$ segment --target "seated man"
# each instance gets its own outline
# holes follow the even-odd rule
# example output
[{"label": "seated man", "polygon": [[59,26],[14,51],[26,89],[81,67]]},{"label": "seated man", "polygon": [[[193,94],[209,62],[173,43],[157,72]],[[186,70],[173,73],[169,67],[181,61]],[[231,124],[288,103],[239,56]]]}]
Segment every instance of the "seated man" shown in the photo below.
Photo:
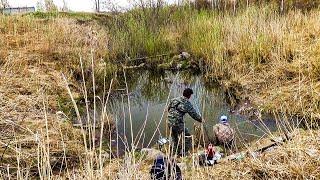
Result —
[{"label": "seated man", "polygon": [[233,145],[234,135],[234,130],[231,128],[229,122],[228,124],[228,120],[227,116],[221,116],[219,124],[217,124],[213,127],[213,131],[215,136],[215,145],[222,146],[226,149],[231,149],[232,145]]}]

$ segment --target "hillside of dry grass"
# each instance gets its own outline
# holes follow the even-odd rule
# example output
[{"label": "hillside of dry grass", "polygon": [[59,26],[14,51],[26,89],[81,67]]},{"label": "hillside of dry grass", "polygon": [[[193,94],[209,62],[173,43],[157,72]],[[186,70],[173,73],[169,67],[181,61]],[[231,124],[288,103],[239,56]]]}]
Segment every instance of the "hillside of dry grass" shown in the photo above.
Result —
[{"label": "hillside of dry grass", "polygon": [[[229,17],[223,19],[217,26],[220,27],[218,39],[217,38],[218,47],[217,51],[211,51],[208,49],[206,54],[215,68],[213,69],[212,76],[221,79],[226,88],[237,91],[239,97],[251,99],[257,107],[258,105],[261,111],[280,112],[285,112],[293,116],[307,117],[309,119],[319,120],[319,95],[320,91],[319,87],[319,63],[318,59],[319,49],[319,35],[320,31],[319,26],[319,11],[309,12],[305,14],[299,11],[291,11],[284,15],[279,15],[266,9],[261,11],[249,10],[233,18]],[[204,20],[202,26],[208,27],[212,23],[217,21]],[[208,44],[203,47],[211,47]]]},{"label": "hillside of dry grass", "polygon": [[[65,116],[62,111],[66,112],[72,112],[72,106],[62,74],[66,77],[68,84],[72,91],[75,98],[79,98],[81,93],[81,89],[76,77],[82,74],[79,61],[82,57],[85,68],[91,64],[92,56],[99,61],[93,63],[100,65],[99,59],[103,57],[106,50],[107,37],[105,31],[100,28],[95,24],[80,25],[76,20],[68,18],[50,19],[38,19],[31,16],[0,16],[0,99],[1,155],[1,166],[8,165],[9,169],[12,168],[12,173],[16,174],[19,164],[33,173],[37,166],[36,157],[48,158],[53,165],[56,163],[61,165],[62,160],[61,157],[69,158],[72,160],[77,160],[85,150],[80,130],[72,127],[73,118]],[[75,164],[71,162],[70,165]]]}]

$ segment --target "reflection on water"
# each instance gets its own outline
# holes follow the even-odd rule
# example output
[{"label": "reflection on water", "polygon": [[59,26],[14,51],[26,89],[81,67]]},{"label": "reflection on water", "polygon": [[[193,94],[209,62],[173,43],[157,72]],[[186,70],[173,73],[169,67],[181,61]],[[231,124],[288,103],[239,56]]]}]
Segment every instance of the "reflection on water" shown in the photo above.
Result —
[{"label": "reflection on water", "polygon": [[[206,119],[206,126],[210,134],[211,127],[218,123],[220,115],[228,115],[231,125],[236,129],[238,137],[245,141],[249,141],[255,138],[263,136],[268,132],[260,122],[253,123],[249,121],[244,117],[230,113],[229,108],[225,100],[224,94],[219,87],[209,87],[205,86],[200,76],[187,74],[182,72],[178,73],[167,72],[161,73],[154,73],[145,71],[143,72],[132,72],[127,74],[130,105],[130,109],[128,103],[128,98],[125,90],[119,90],[118,95],[112,98],[111,107],[112,113],[117,121],[117,131],[119,135],[119,140],[125,141],[130,145],[133,138],[136,145],[140,147],[146,147],[154,144],[160,137],[166,137],[166,105],[168,97],[172,98],[174,97],[181,96],[183,91],[187,87],[194,89],[194,94],[190,100],[199,113]],[[187,128],[192,132],[195,121],[187,115],[185,118]],[[266,120],[264,121],[268,126],[269,130],[274,131],[276,127],[274,120]],[[125,89],[125,82],[120,82],[121,89]],[[130,117],[132,121],[132,131],[131,128]],[[156,128],[159,123],[159,129]],[[131,131],[133,136],[131,136]]]}]

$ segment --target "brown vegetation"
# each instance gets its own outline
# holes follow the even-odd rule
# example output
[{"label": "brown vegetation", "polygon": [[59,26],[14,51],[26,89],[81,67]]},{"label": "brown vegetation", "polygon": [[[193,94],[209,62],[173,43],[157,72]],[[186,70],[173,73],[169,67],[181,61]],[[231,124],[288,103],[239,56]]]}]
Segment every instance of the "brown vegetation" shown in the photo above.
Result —
[{"label": "brown vegetation", "polygon": [[[289,10],[283,15],[269,6],[264,7],[252,7],[233,13],[218,14],[213,11],[186,9],[173,10],[166,8],[160,10],[157,18],[148,14],[148,10],[141,15],[138,10],[116,16],[115,21],[101,22],[99,26],[95,21],[78,21],[73,18],[50,17],[36,18],[32,16],[0,16],[0,132],[1,178],[10,176],[22,179],[32,176],[42,177],[57,174],[67,178],[127,178],[148,178],[147,171],[151,162],[139,157],[137,162],[134,153],[128,153],[124,160],[111,160],[100,146],[95,149],[94,143],[96,134],[92,136],[85,133],[84,128],[78,129],[72,127],[74,115],[78,113],[72,103],[76,104],[80,98],[88,100],[86,90],[93,91],[92,73],[104,73],[112,67],[108,60],[118,61],[128,57],[135,57],[153,55],[184,50],[191,53],[194,59],[205,61],[207,65],[204,72],[209,82],[213,80],[219,82],[231,96],[239,100],[250,100],[262,112],[274,112],[282,122],[296,118],[305,120],[307,127],[320,120],[320,82],[319,43],[320,31],[319,10],[303,12],[299,10]],[[232,162],[205,169],[190,166],[191,171],[185,171],[185,177],[262,179],[275,178],[304,178],[315,179],[319,178],[319,130],[300,130],[294,139],[275,150],[267,153],[258,158],[246,158],[245,161]],[[109,125],[112,121],[102,111],[105,125]],[[67,167],[75,165],[77,169],[71,172]],[[87,85],[82,84],[84,74]],[[81,58],[84,68],[79,67]],[[70,95],[74,101],[68,100]],[[65,82],[62,75],[67,78]]]},{"label": "brown vegetation", "polygon": [[[81,69],[79,65],[79,58],[82,57],[85,67],[91,66],[91,54],[96,59],[102,58],[106,50],[107,37],[105,31],[93,24],[89,25],[79,25],[75,20],[69,19],[50,19],[46,20],[36,19],[32,17],[0,16],[0,109],[1,141],[0,139],[1,166],[9,165],[8,167],[13,174],[17,172],[17,168],[27,168],[33,173],[42,173],[35,169],[37,166],[36,158],[42,157],[45,164],[46,158],[51,163],[53,169],[59,166],[63,166],[64,161],[70,161],[69,166],[75,165],[77,160],[85,150],[80,130],[72,127],[73,117],[68,117],[61,111],[70,112],[74,111],[69,99],[66,87],[66,82],[63,81],[62,74],[66,75],[74,96],[79,97],[81,92],[80,85],[75,78],[75,74],[81,74]],[[95,62],[98,66],[100,61]]]}]

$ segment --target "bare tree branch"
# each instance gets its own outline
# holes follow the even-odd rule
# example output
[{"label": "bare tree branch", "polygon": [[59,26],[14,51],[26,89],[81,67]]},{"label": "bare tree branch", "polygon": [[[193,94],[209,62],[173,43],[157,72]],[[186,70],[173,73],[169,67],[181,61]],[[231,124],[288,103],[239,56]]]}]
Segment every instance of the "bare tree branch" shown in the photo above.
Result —
[{"label": "bare tree branch", "polygon": [[98,12],[100,12],[100,6],[101,0],[93,0],[94,2],[95,11]]},{"label": "bare tree branch", "polygon": [[8,0],[1,0],[0,3],[0,8],[6,8],[10,7],[10,6],[8,2]]},{"label": "bare tree branch", "polygon": [[58,9],[56,5],[54,4],[53,0],[45,0],[45,7],[46,11],[57,11]]},{"label": "bare tree branch", "polygon": [[67,6],[66,0],[63,0],[63,4],[62,11],[66,12],[69,11],[68,4]]}]

